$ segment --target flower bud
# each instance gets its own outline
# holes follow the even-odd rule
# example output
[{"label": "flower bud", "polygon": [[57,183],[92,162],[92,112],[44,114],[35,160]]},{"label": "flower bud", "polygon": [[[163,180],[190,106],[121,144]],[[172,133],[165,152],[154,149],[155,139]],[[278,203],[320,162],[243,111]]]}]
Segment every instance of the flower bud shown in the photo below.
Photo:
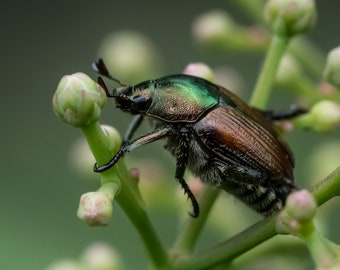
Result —
[{"label": "flower bud", "polygon": [[264,16],[267,23],[270,27],[273,33],[280,35],[291,36],[297,34],[303,33],[309,30],[314,24],[316,20],[316,13],[315,4],[313,0],[269,0],[266,5],[264,11]]},{"label": "flower bud", "polygon": [[46,268],[48,270],[83,270],[83,266],[81,264],[74,260],[68,259],[62,259],[64,260],[60,260],[53,263]]},{"label": "flower bud", "polygon": [[113,72],[114,77],[116,77],[120,80],[126,83],[133,83],[142,81],[159,75],[161,67],[160,57],[156,47],[152,43],[146,36],[140,33],[131,31],[122,31],[120,32],[116,32],[109,35],[104,39],[99,49],[99,54],[105,61],[108,70]]},{"label": "flower bud", "polygon": [[301,238],[305,238],[315,231],[314,230],[313,219],[316,213],[317,207],[316,201],[312,195],[306,190],[299,190],[301,191],[294,192],[287,197],[285,209],[280,213],[276,221],[276,229],[278,233],[287,233],[300,236]]},{"label": "flower bud", "polygon": [[332,85],[326,82],[321,82],[317,87],[320,94],[325,98],[331,99],[335,99],[337,94],[337,89]]},{"label": "flower bud", "polygon": [[108,139],[109,144],[107,147],[110,151],[114,153],[118,151],[119,147],[120,147],[122,142],[120,134],[118,131],[118,130],[111,126],[107,125],[101,125],[101,127],[105,135]]},{"label": "flower bud", "polygon": [[326,64],[323,75],[325,80],[337,88],[340,89],[340,45],[339,47],[335,48],[329,52],[327,57]]},{"label": "flower bud", "polygon": [[111,182],[103,184],[99,190],[95,192],[90,192],[86,193],[81,196],[80,203],[77,214],[79,218],[87,222],[91,226],[107,226],[111,218],[113,209],[112,204],[113,199],[115,195],[118,191],[120,187],[117,187],[116,183]]},{"label": "flower bud", "polygon": [[119,256],[115,250],[111,247],[108,245],[104,243],[94,243],[87,247],[82,257],[82,260],[87,269],[92,270],[117,270],[122,269],[121,261]]},{"label": "flower bud", "polygon": [[53,97],[53,108],[58,117],[65,122],[75,127],[79,127],[87,125],[98,120],[100,115],[100,112],[103,108],[106,102],[106,94],[100,86],[84,73],[76,73],[71,75],[67,75],[62,78]]},{"label": "flower bud", "polygon": [[215,83],[222,86],[231,91],[239,96],[244,97],[244,93],[245,85],[244,79],[242,77],[239,72],[237,72],[234,68],[226,66],[219,66],[213,70],[215,77],[214,83],[215,81]]},{"label": "flower bud", "polygon": [[287,54],[285,54],[280,63],[276,78],[277,83],[281,84],[285,84],[290,83],[296,79],[299,79],[301,72],[300,73],[300,68],[296,60],[291,56]]},{"label": "flower bud", "polygon": [[201,63],[197,62],[199,63],[194,63],[188,64],[185,68],[183,73],[189,75],[200,77],[212,82],[214,81],[214,74],[211,68],[207,65],[203,63]]},{"label": "flower bud", "polygon": [[220,50],[224,50],[225,49],[238,51],[251,50],[258,50],[262,51],[267,48],[268,42],[268,31],[266,31],[261,27],[244,27],[235,23],[230,15],[223,10],[216,9],[208,12],[198,17],[193,23],[192,30],[194,38],[201,44],[209,48]]},{"label": "flower bud", "polygon": [[71,166],[71,168],[76,170],[75,171],[83,178],[93,180],[94,177],[97,177],[97,175],[93,170],[93,165],[95,162],[95,160],[87,142],[84,137],[81,137],[74,141],[70,148],[69,153],[69,162]]},{"label": "flower bud", "polygon": [[233,31],[234,25],[232,20],[227,13],[221,10],[214,10],[202,15],[195,20],[193,24],[193,34],[196,39],[201,43],[214,46],[220,46],[224,44],[228,39],[228,35]]},{"label": "flower bud", "polygon": [[317,205],[315,200],[311,193],[306,190],[299,190],[301,191],[294,192],[288,196],[286,203],[286,209],[287,213],[300,223],[302,223],[310,221],[314,218],[317,209]]},{"label": "flower bud", "polygon": [[306,114],[301,116],[295,120],[295,123],[303,127],[312,129],[318,132],[326,132],[331,130],[336,125],[340,123],[340,106],[336,103],[332,101],[328,100],[322,100],[313,105],[309,112]]}]

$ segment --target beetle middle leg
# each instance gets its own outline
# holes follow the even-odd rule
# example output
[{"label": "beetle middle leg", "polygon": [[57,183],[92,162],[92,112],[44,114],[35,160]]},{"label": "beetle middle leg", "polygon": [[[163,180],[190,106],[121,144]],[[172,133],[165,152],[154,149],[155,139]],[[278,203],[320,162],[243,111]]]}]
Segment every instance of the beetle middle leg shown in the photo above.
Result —
[{"label": "beetle middle leg", "polygon": [[272,179],[272,181],[270,182],[272,186],[273,187],[282,193],[284,193],[287,197],[287,193],[288,194],[295,190],[296,191],[300,189],[291,179],[287,178],[281,178],[277,179]]},{"label": "beetle middle leg", "polygon": [[142,122],[143,120],[143,115],[140,114],[140,115],[135,116],[132,121],[125,133],[123,139],[123,141],[124,143],[130,140],[132,137],[134,133],[138,128]]},{"label": "beetle middle leg", "polygon": [[199,205],[194,195],[185,180],[183,176],[187,165],[188,156],[188,152],[186,148],[182,153],[180,157],[178,157],[176,165],[176,170],[175,177],[179,182],[184,191],[185,195],[186,193],[191,202],[193,207],[193,213],[189,212],[190,216],[197,218],[199,215]]}]

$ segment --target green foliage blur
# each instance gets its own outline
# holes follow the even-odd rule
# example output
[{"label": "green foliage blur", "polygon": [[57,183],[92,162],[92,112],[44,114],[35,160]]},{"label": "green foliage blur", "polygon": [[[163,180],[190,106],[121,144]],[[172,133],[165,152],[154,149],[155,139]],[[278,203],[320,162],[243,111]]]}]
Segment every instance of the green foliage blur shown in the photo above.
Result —
[{"label": "green foliage blur", "polygon": [[[245,91],[243,97],[247,99],[255,81],[263,57],[263,53],[226,53],[220,54],[204,51],[194,43],[191,32],[192,23],[198,15],[215,8],[225,9],[238,22],[246,25],[252,23],[229,1],[144,1],[63,1],[48,2],[39,0],[31,2],[8,2],[4,4],[1,19],[1,76],[4,83],[1,92],[1,137],[0,240],[0,270],[44,269],[53,262],[65,258],[78,258],[90,243],[101,241],[113,245],[121,257],[126,269],[138,269],[147,264],[143,248],[137,233],[117,205],[114,205],[113,220],[109,226],[102,228],[91,228],[77,218],[76,213],[81,194],[98,188],[99,184],[94,174],[89,170],[89,178],[79,174],[70,164],[70,150],[75,141],[81,136],[80,132],[63,124],[53,113],[51,102],[52,96],[61,77],[66,74],[82,71],[96,78],[96,74],[91,69],[91,63],[97,58],[100,44],[107,35],[116,31],[131,30],[143,33],[151,40],[162,65],[154,76],[180,73],[189,62],[203,61],[211,66],[227,65],[233,67],[242,77]],[[310,187],[311,183],[305,183],[298,179],[312,179],[316,182],[328,174],[340,164],[340,157],[334,149],[340,149],[338,130],[325,135],[299,131],[286,137],[296,157],[295,177],[300,186]],[[337,27],[340,2],[317,1],[318,23],[307,36],[324,54],[340,43]],[[173,180],[174,164],[168,156],[162,152],[162,145],[158,143],[132,153],[134,162],[138,164],[138,159],[151,159],[155,157],[163,166],[168,181],[163,184],[169,188],[169,206],[173,197],[178,197],[179,188]],[[176,212],[154,207],[151,212],[151,217],[164,242],[170,245],[178,228]],[[322,223],[326,235],[336,242],[340,243],[340,234],[337,228],[340,221],[334,206],[340,201],[336,199],[323,206],[320,215],[326,222]],[[224,205],[226,213],[226,222],[235,223],[234,230],[207,230],[198,244],[202,247],[226,238],[241,229],[231,217],[233,212],[228,213],[228,207]],[[114,125],[122,132],[127,128],[130,118],[121,114],[108,104],[103,114],[103,122]],[[278,92],[278,96],[273,95],[270,106],[280,109],[288,107],[293,100],[292,96]],[[244,214],[254,221],[260,218],[246,209]],[[179,209],[184,216],[190,207],[183,198],[185,205]],[[229,197],[224,202],[232,205],[238,203]]]}]

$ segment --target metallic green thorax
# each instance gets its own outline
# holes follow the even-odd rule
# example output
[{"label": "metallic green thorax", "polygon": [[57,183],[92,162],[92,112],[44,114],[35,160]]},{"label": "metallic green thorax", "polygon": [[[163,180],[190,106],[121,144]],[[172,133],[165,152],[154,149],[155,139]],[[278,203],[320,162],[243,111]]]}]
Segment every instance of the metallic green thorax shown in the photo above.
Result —
[{"label": "metallic green thorax", "polygon": [[219,99],[218,90],[216,86],[203,79],[186,75],[174,75],[158,79],[159,80],[154,81],[154,91],[152,104],[146,114],[163,120],[169,122],[177,122],[181,121],[190,122],[196,122],[202,114],[219,103]]}]

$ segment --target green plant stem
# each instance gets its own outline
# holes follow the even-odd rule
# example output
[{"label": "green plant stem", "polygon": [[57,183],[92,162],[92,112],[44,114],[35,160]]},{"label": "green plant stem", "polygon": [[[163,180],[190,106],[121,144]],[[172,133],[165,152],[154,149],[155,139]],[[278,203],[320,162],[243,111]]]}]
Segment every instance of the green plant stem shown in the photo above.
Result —
[{"label": "green plant stem", "polygon": [[196,269],[194,270],[205,269],[209,269],[214,266],[222,262],[225,263],[231,262],[233,259],[272,237],[276,235],[275,224],[275,216],[267,219],[262,220],[253,225],[244,231],[238,234],[226,241],[219,244],[218,245],[207,250],[202,251],[187,259],[183,260],[177,262],[173,269],[177,270]]},{"label": "green plant stem", "polygon": [[[167,269],[169,262],[169,258],[167,252],[161,243],[149,219],[145,210],[143,201],[141,197],[137,186],[137,182],[132,179],[123,162],[121,161],[110,169],[102,173],[101,174],[101,183],[115,182],[119,182],[121,186],[120,193],[115,198],[139,233],[142,240],[152,262],[157,269]],[[104,164],[111,159],[112,155],[111,151],[108,148],[109,143],[98,122],[96,122],[81,128],[87,140],[91,150],[96,160],[100,164]]]},{"label": "green plant stem", "polygon": [[312,192],[318,205],[320,206],[326,202],[330,199],[336,196],[340,196],[340,167],[339,167],[334,171],[322,181],[318,183],[312,188]]},{"label": "green plant stem", "polygon": [[[227,263],[232,261],[233,259],[265,241],[271,238],[277,234],[275,227],[276,215],[258,222],[247,229],[226,241],[219,244],[207,250],[202,251],[196,254],[191,257],[180,260],[177,261],[173,269],[177,270],[192,269],[206,269],[222,262]],[[340,195],[340,167],[335,170],[335,171],[322,181],[313,187],[312,192],[319,206],[334,197]]]},{"label": "green plant stem", "polygon": [[219,190],[211,187],[206,187],[201,195],[199,199],[200,210],[200,214],[198,218],[190,218],[180,232],[176,241],[172,249],[174,255],[178,254],[189,253],[193,250],[194,246],[196,243],[199,235],[206,221],[212,207],[219,193]]},{"label": "green plant stem", "polygon": [[317,230],[314,230],[309,236],[303,239],[308,247],[311,253],[313,259],[316,265],[318,266],[317,269],[329,269],[327,266],[331,265],[338,257],[339,249],[336,245],[327,239],[322,236]]},{"label": "green plant stem", "polygon": [[167,269],[169,262],[169,258],[168,254],[166,250],[161,243],[150,221],[144,208],[137,204],[136,200],[133,193],[127,188],[126,189],[123,185],[120,195],[115,198],[129,218],[133,225],[134,225],[143,241],[145,247],[148,253],[151,260],[156,268],[157,269]]},{"label": "green plant stem", "polygon": [[324,97],[313,83],[303,76],[301,76],[292,82],[291,81],[291,86],[292,90],[296,95],[304,97],[307,100],[312,104],[316,103],[318,101],[322,100]]},{"label": "green plant stem", "polygon": [[280,35],[273,34],[269,48],[266,55],[265,61],[255,86],[250,102],[251,105],[256,107],[260,109],[264,109],[269,99],[271,88],[275,79],[275,78],[280,61],[288,45],[289,37]]},{"label": "green plant stem", "polygon": [[82,127],[82,131],[95,158],[99,165],[100,164],[104,164],[109,160],[111,159],[112,155],[109,150],[109,143],[108,139],[105,135],[99,123],[95,122],[88,125]]},{"label": "green plant stem", "polygon": [[319,49],[314,46],[313,44],[303,37],[296,37],[291,43],[289,47],[289,52],[297,59],[298,59],[306,71],[316,79],[320,81],[322,78],[323,69],[325,65],[325,56],[321,53]]},{"label": "green plant stem", "polygon": [[263,19],[263,14],[262,16],[264,3],[262,0],[233,0],[232,3],[236,6],[250,18],[254,21],[257,22],[261,22]]},{"label": "green plant stem", "polygon": [[[289,47],[289,52],[297,58],[301,63],[305,69],[311,75],[319,81],[322,75],[323,69],[325,65],[325,56],[316,46],[303,36],[296,37]],[[263,17],[264,1],[260,0],[233,0],[232,3],[240,9],[251,20],[256,23],[263,23]]]}]

